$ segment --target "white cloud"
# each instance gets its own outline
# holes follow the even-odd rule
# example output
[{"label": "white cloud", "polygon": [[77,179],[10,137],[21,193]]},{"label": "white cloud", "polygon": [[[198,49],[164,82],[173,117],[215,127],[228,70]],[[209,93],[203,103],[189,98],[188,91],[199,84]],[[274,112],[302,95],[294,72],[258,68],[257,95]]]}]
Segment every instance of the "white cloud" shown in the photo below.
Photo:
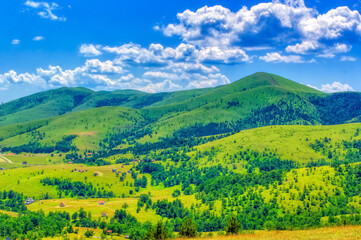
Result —
[{"label": "white cloud", "polygon": [[13,39],[11,43],[11,44],[16,45],[20,44],[20,40],[18,39]]},{"label": "white cloud", "polygon": [[320,44],[318,42],[312,41],[304,41],[301,43],[297,43],[297,44],[292,46],[292,45],[286,47],[286,51],[298,54],[307,54],[320,48]]},{"label": "white cloud", "polygon": [[11,70],[9,72],[2,75],[0,75],[1,82],[4,83],[8,82],[13,83],[33,83],[35,79],[36,76],[32,74],[27,73],[21,74],[17,74],[15,71]]},{"label": "white cloud", "polygon": [[[199,87],[205,87],[216,86],[222,84],[229,83],[228,78],[219,72],[219,69],[213,66],[208,67],[198,63],[193,64],[189,63],[167,61],[168,65],[160,66],[148,67],[149,70],[144,73],[141,77],[136,77],[131,73],[126,73],[132,68],[125,64],[121,66],[114,61],[101,61],[98,59],[88,59],[82,66],[72,69],[63,69],[59,66],[50,66],[46,69],[38,68],[35,73],[23,73],[19,74],[14,71],[10,71],[4,74],[0,74],[0,83],[4,88],[12,84],[29,84],[39,86],[45,88],[63,86],[82,86],[97,89],[136,89],[151,92],[171,91]],[[151,47],[156,49],[156,46]]]},{"label": "white cloud", "polygon": [[151,45],[148,49],[144,48],[137,44],[129,43],[130,44],[125,44],[120,46],[114,47],[106,46],[102,48],[102,50],[108,53],[116,54],[118,63],[129,62],[135,63],[138,64],[143,64],[160,63],[164,62],[164,57],[161,55],[159,55],[159,50],[162,55],[163,51],[163,46],[156,44]]},{"label": "white cloud", "polygon": [[115,73],[120,74],[125,72],[125,70],[120,66],[115,65],[112,61],[108,60],[109,61],[101,62],[100,60],[96,59],[90,59],[92,60],[87,60],[83,68],[81,69],[83,70],[90,73]]},{"label": "white cloud", "polygon": [[328,84],[322,85],[321,90],[322,91],[331,93],[336,92],[353,91],[355,90],[351,87],[351,86],[347,84],[343,84],[339,82],[333,82],[332,84]]},{"label": "white cloud", "polygon": [[359,28],[361,24],[361,20],[360,15],[358,11],[351,11],[348,7],[344,6],[345,7],[339,7],[335,9],[332,9],[325,14],[314,16],[316,17],[303,18],[299,23],[299,27],[302,33],[306,38],[311,39],[318,39],[322,38],[329,39],[336,39],[342,37],[342,34],[347,31],[354,32]]},{"label": "white cloud", "polygon": [[317,56],[325,58],[331,58],[335,57],[336,54],[342,53],[346,53],[350,51],[352,47],[352,46],[344,44],[340,44],[338,43],[333,46],[326,49],[320,54]]},{"label": "white cloud", "polygon": [[229,79],[225,76],[221,74],[217,73],[219,74],[210,74],[207,76],[197,76],[200,78],[197,80],[191,81],[187,86],[188,89],[196,88],[200,88],[213,87],[220,85],[228,84],[230,83]]},{"label": "white cloud", "polygon": [[[330,10],[324,14],[320,14],[315,9],[306,7],[302,0],[288,0],[280,1],[274,0],[273,2],[261,3],[250,8],[244,7],[236,12],[233,12],[227,8],[219,5],[210,7],[205,6],[195,11],[187,10],[177,14],[178,23],[174,23],[161,27],[165,36],[180,36],[183,42],[200,47],[211,47],[216,46],[221,49],[234,48],[235,46],[242,47],[249,52],[260,47],[280,46],[287,44],[285,51],[300,54],[312,54],[329,57],[333,56],[340,52],[332,52],[335,45],[339,45],[343,44],[348,45],[349,37],[361,35],[361,15],[357,10],[352,11],[347,7],[340,7]],[[288,44],[291,40],[294,44]]]},{"label": "white cloud", "polygon": [[352,62],[357,61],[357,58],[350,56],[342,56],[340,60],[344,62]]},{"label": "white cloud", "polygon": [[102,50],[108,53],[117,54],[119,62],[131,62],[139,64],[166,64],[167,61],[201,62],[213,62],[226,64],[231,63],[247,62],[250,61],[250,57],[241,49],[237,47],[229,48],[222,48],[215,46],[201,48],[191,44],[180,43],[176,48],[164,47],[160,44],[151,44],[148,48],[144,48],[137,44],[130,43],[119,46],[113,47],[108,46],[102,47]]},{"label": "white cloud", "polygon": [[148,78],[156,78],[160,79],[162,78],[170,80],[174,79],[172,80],[178,79],[178,75],[173,73],[162,72],[158,71],[148,71],[143,74],[143,77]]},{"label": "white cloud", "polygon": [[20,84],[25,83],[43,86],[45,85],[54,86],[60,85],[61,86],[67,86],[88,85],[92,83],[89,79],[92,80],[96,80],[97,84],[108,86],[109,85],[116,84],[101,76],[109,75],[107,76],[115,76],[118,80],[122,78],[117,76],[125,73],[125,70],[120,66],[115,65],[110,61],[101,62],[100,60],[96,59],[92,59],[86,61],[84,65],[71,70],[64,70],[58,66],[51,66],[47,69],[38,68],[36,71],[36,74],[32,74],[28,73],[18,74],[12,70],[4,74],[0,74],[0,81],[5,84]]},{"label": "white cloud", "polygon": [[176,84],[169,80],[164,80],[164,81],[156,83],[150,83],[144,87],[139,89],[146,92],[154,93],[157,92],[170,91],[174,91],[183,89],[183,87],[177,84]]},{"label": "white cloud", "polygon": [[311,85],[306,85],[308,86],[324,92],[330,93],[341,92],[351,91],[355,91],[351,86],[347,84],[343,84],[339,82],[334,82],[331,84],[323,84],[320,89],[316,87]]},{"label": "white cloud", "polygon": [[215,46],[211,47],[202,48],[199,52],[197,56],[200,62],[209,61],[221,62],[228,63],[247,62],[250,61],[250,57],[241,49],[237,47],[231,48],[225,48],[223,49],[219,47]]},{"label": "white cloud", "polygon": [[258,57],[262,60],[266,62],[281,63],[304,63],[305,61],[301,56],[295,55],[289,55],[285,56],[280,54],[281,53],[273,52],[272,53],[268,53],[264,56]]},{"label": "white cloud", "polygon": [[247,51],[261,51],[273,49],[273,47],[267,46],[257,46],[253,47],[244,47],[243,49]]},{"label": "white cloud", "polygon": [[24,3],[24,4],[29,7],[36,9],[38,9],[38,15],[43,18],[52,20],[61,21],[66,21],[66,18],[64,17],[59,17],[52,12],[60,8],[59,5],[53,2],[52,3],[44,2],[39,2],[28,0]]},{"label": "white cloud", "polygon": [[178,62],[173,62],[173,63],[168,65],[165,67],[164,67],[160,69],[165,69],[170,71],[180,73],[184,72],[193,73],[201,72],[206,73],[216,73],[220,71],[217,67],[213,66],[210,66],[208,67],[200,63],[179,62]]},{"label": "white cloud", "polygon": [[89,57],[98,56],[102,54],[102,52],[97,48],[100,48],[100,45],[86,44],[82,44],[79,50],[80,54],[85,55],[83,56]]},{"label": "white cloud", "polygon": [[45,39],[43,36],[37,36],[32,39],[35,41],[41,41]]}]

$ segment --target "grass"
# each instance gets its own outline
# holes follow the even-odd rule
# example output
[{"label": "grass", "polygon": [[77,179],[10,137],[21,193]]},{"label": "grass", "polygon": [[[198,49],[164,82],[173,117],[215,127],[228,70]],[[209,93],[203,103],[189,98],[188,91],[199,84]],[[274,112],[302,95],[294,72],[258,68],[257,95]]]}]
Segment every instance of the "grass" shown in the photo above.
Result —
[{"label": "grass", "polygon": [[[38,201],[30,205],[28,205],[28,209],[32,211],[36,211],[41,209],[47,213],[51,211],[64,211],[68,212],[72,214],[82,208],[86,211],[91,213],[93,218],[96,219],[101,216],[102,212],[106,213],[107,217],[106,219],[109,219],[113,217],[115,210],[122,208],[123,204],[127,203],[128,207],[126,209],[129,213],[136,217],[140,222],[148,222],[157,223],[161,218],[160,216],[155,214],[155,211],[150,209],[146,211],[142,207],[141,212],[137,213],[137,198],[114,198],[110,199],[81,199],[83,200],[75,199],[54,199]],[[106,205],[97,205],[100,200],[106,201]],[[60,207],[60,202],[64,202],[67,205],[64,207]]]},{"label": "grass", "polygon": [[60,88],[56,89],[38,93],[3,104],[0,107],[0,126],[36,120],[60,115],[64,113],[72,110],[76,104],[77,100],[81,99],[88,95],[94,91],[84,88]]},{"label": "grass", "polygon": [[[194,238],[190,238],[188,239],[201,240],[213,240],[217,239],[224,240],[326,240],[357,240],[361,238],[361,226],[340,226],[336,227],[329,227],[306,230],[282,231],[256,231],[252,233],[246,233],[235,235],[224,235],[224,232],[220,236],[218,232],[210,233],[214,236],[206,236]],[[78,234],[68,234],[67,236],[71,239],[85,239],[84,234],[87,228],[74,228],[79,230]],[[99,229],[91,229],[94,233],[94,237],[100,237],[102,231]],[[108,239],[124,239],[124,236],[111,235],[113,236],[107,236]],[[47,239],[55,239],[60,240],[64,238],[61,236],[50,238],[44,238]],[[178,240],[184,240],[189,238],[175,238]]]},{"label": "grass", "polygon": [[210,237],[192,238],[198,240],[212,240],[216,239],[229,240],[240,240],[238,239],[247,240],[326,240],[324,239],[333,240],[355,240],[361,238],[361,226],[340,226],[338,227],[329,227],[314,229],[306,230],[284,231],[257,231],[253,233],[248,233],[230,236],[218,236]]},{"label": "grass", "polygon": [[[71,239],[77,239],[81,240],[88,239],[92,239],[90,238],[85,238],[85,236],[84,235],[87,230],[90,230],[94,232],[94,234],[93,238],[98,237],[96,238],[100,238],[102,231],[101,229],[91,229],[79,227],[75,227],[74,230],[76,229],[78,230],[78,234],[74,233],[65,235]],[[44,239],[63,240],[64,238],[64,236],[53,236],[55,237],[42,238]],[[118,236],[114,235],[110,236],[109,234],[108,239],[125,239],[124,236]]]},{"label": "grass", "polygon": [[[46,124],[38,128],[36,131],[24,133],[6,138],[7,134],[0,135],[0,138],[5,138],[0,144],[4,146],[16,146],[30,142],[37,141],[42,144],[54,146],[56,142],[61,140],[63,136],[72,135],[77,135],[77,138],[72,142],[82,151],[89,149],[99,149],[99,141],[104,138],[109,130],[114,131],[128,129],[134,127],[134,125],[144,120],[139,111],[122,107],[103,107],[84,111],[71,113],[57,117],[49,119]],[[5,130],[0,130],[0,132],[7,132],[10,127],[5,125]]]},{"label": "grass", "polygon": [[[295,212],[298,206],[303,207],[303,203],[309,203],[311,207],[311,209],[315,211],[319,209],[319,204],[318,197],[325,197],[325,195],[334,195],[334,191],[337,189],[341,189],[336,185],[332,184],[332,180],[338,178],[335,178],[335,173],[334,168],[327,166],[323,166],[325,167],[312,168],[312,172],[309,168],[303,168],[295,170],[288,172],[285,179],[281,185],[272,186],[268,189],[263,189],[262,195],[266,201],[270,201],[271,199],[276,198],[279,205],[292,212]],[[302,193],[305,187],[309,188],[312,187],[312,191],[310,193],[310,199],[306,199],[302,201],[298,199],[298,194]],[[357,203],[357,208],[361,206]],[[292,199],[292,195],[296,197]],[[313,205],[310,203],[314,203],[316,205]]]},{"label": "grass", "polygon": [[207,162],[207,159],[203,159],[204,164],[230,163],[230,156],[235,153],[249,149],[261,152],[270,151],[281,157],[282,159],[295,161],[301,164],[305,164],[313,160],[314,161],[325,158],[325,157],[311,148],[310,144],[315,142],[315,140],[323,139],[326,137],[331,138],[332,144],[342,143],[342,140],[357,140],[361,139],[361,136],[355,136],[355,134],[361,127],[361,123],[355,123],[353,124],[347,124],[327,126],[293,126],[289,125],[279,126],[270,126],[247,130],[242,131],[238,133],[225,138],[208,143],[197,147],[197,150],[202,151],[215,151],[215,158],[217,161],[213,163]]},{"label": "grass", "polygon": [[[123,186],[123,185],[112,171],[113,167],[117,167],[119,171],[123,172],[129,170],[132,166],[125,166],[125,168],[121,169],[121,165],[110,166],[92,167],[83,166],[78,164],[71,165],[67,164],[61,165],[35,166],[31,167],[12,169],[7,170],[0,173],[0,182],[2,183],[0,189],[8,190],[12,190],[24,193],[27,196],[35,197],[39,198],[48,191],[51,197],[57,197],[56,187],[44,186],[40,183],[40,180],[46,177],[69,178],[75,181],[91,182],[94,187],[104,189],[108,191],[113,191],[117,196],[121,196],[123,193],[129,196],[129,190],[134,188],[127,186]],[[70,172],[75,169],[83,169],[88,171],[83,173],[77,172]],[[133,182],[129,173],[125,181]],[[100,172],[100,176],[94,176],[94,172]]]},{"label": "grass", "polygon": [[[4,171],[2,175],[0,173],[0,180],[3,184],[1,190],[12,190],[23,193],[27,196],[34,197],[40,199],[45,193],[49,193],[53,199],[38,201],[28,206],[28,209],[35,211],[43,208],[44,212],[63,210],[73,213],[81,208],[91,212],[93,216],[100,217],[102,212],[106,213],[108,217],[111,217],[115,210],[121,208],[125,202],[129,206],[127,210],[139,220],[144,222],[149,221],[154,223],[162,218],[154,213],[151,209],[147,211],[143,208],[137,214],[137,197],[141,194],[151,194],[151,198],[153,202],[158,200],[167,199],[170,201],[176,200],[171,195],[176,189],[180,189],[180,185],[169,188],[165,188],[161,185],[157,186],[149,186],[144,189],[140,189],[140,193],[129,194],[129,190],[135,187],[125,186],[126,181],[133,183],[129,173],[122,184],[111,170],[116,168],[123,172],[128,170],[131,166],[126,166],[120,169],[120,165],[115,165],[96,167],[80,167],[80,165],[50,165],[48,166],[38,166],[8,170]],[[316,168],[311,171],[305,168],[293,170],[287,174],[285,180],[281,185],[272,185],[268,188],[258,186],[252,189],[256,192],[261,191],[266,203],[275,197],[277,202],[287,210],[294,212],[299,205],[301,206],[305,202],[315,202],[314,208],[318,208],[319,202],[313,199],[313,197],[328,195],[333,195],[337,186],[332,184],[335,174],[333,168],[325,166]],[[59,199],[55,187],[47,186],[43,186],[39,181],[46,177],[56,177],[60,178],[65,176],[75,181],[90,182],[95,187],[114,192],[118,196],[125,194],[127,198],[116,198],[106,199],[106,206],[98,206],[97,203],[100,199],[80,199],[65,197]],[[197,210],[209,210],[208,206],[202,204],[200,200],[196,200],[194,195],[183,195],[178,197],[183,203],[186,208],[191,208],[192,205],[198,205]],[[292,195],[298,196],[303,190],[305,186],[309,188],[312,187],[311,198],[302,202],[298,198],[292,199]],[[213,212],[219,214],[222,208],[221,201],[216,201]],[[89,171],[84,173],[75,172],[70,173],[74,169],[86,169]],[[359,199],[355,199],[352,205],[360,207]],[[93,177],[94,171],[101,172],[100,176]],[[61,208],[59,206],[61,202],[65,202],[67,207]],[[150,179],[149,175],[145,175]]]},{"label": "grass", "polygon": [[18,215],[18,213],[10,211],[0,210],[0,213],[3,214],[9,215],[11,217],[17,217]]},{"label": "grass", "polygon": [[22,164],[23,162],[27,162],[27,165],[48,165],[59,164],[63,164],[63,156],[59,156],[59,154],[54,154],[53,158],[52,156],[51,158],[51,154],[31,154],[27,155],[23,154],[22,155],[8,156],[5,157],[10,160],[15,164]]}]

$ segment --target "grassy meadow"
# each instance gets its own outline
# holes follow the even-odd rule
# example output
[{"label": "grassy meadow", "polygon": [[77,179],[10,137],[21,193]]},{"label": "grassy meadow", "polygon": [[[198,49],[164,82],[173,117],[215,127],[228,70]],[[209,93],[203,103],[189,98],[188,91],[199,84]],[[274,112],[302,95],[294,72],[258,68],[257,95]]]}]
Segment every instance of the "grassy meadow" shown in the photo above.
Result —
[{"label": "grassy meadow", "polygon": [[[282,126],[270,126],[247,130],[242,131],[238,133],[222,139],[207,143],[197,147],[197,151],[211,151],[215,152],[215,163],[229,164],[231,159],[232,155],[240,151],[251,150],[261,152],[272,152],[284,159],[291,159],[303,165],[311,161],[316,161],[326,157],[313,149],[310,145],[317,140],[321,140],[326,137],[331,139],[333,145],[341,144],[343,140],[350,141],[361,139],[357,133],[361,127],[360,123],[326,126],[292,126],[288,125]],[[205,164],[211,164],[205,158],[204,160]],[[343,155],[342,149],[338,149],[339,153]]]},{"label": "grassy meadow", "polygon": [[[213,236],[209,237],[205,236],[198,238],[192,238],[198,240],[211,240],[215,239],[226,240],[285,240],[326,240],[324,239],[333,240],[355,240],[361,238],[361,226],[341,226],[339,227],[330,227],[322,228],[307,230],[283,231],[256,231],[252,233],[246,233],[237,235],[233,235],[227,236],[214,234]],[[178,239],[184,239],[183,237]]]}]

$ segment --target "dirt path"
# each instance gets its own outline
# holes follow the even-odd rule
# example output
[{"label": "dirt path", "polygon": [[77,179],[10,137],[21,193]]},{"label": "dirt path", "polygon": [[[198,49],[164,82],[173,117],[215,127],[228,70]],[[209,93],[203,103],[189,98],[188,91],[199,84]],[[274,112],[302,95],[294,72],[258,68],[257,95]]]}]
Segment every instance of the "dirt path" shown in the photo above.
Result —
[{"label": "dirt path", "polygon": [[0,155],[0,158],[4,159],[6,161],[11,164],[13,164],[13,162],[2,155]]}]

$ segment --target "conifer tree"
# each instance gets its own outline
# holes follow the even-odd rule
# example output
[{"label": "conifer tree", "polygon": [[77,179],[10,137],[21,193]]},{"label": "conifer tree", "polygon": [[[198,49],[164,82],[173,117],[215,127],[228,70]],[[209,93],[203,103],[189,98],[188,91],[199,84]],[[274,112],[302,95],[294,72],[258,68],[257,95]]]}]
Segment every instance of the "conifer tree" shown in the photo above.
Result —
[{"label": "conifer tree", "polygon": [[226,229],[226,234],[237,234],[239,232],[240,228],[240,223],[237,221],[236,217],[232,215],[228,221],[227,224],[225,231]]}]

